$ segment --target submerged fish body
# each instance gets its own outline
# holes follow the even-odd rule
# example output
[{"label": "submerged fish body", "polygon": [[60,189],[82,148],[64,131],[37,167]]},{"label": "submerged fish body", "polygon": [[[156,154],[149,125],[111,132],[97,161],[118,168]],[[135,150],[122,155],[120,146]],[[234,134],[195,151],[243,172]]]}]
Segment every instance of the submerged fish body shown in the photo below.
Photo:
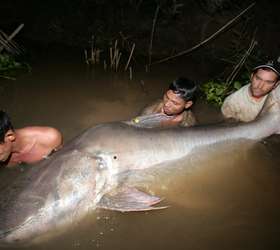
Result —
[{"label": "submerged fish body", "polygon": [[[75,150],[65,152],[63,150],[55,156],[38,165],[31,168],[16,182],[3,191],[1,195],[0,202],[1,211],[0,218],[0,237],[1,241],[8,243],[23,243],[31,241],[45,234],[68,225],[78,220],[89,211],[95,208],[96,204],[106,189],[105,185],[106,177],[106,170],[96,169],[98,159],[88,157]],[[7,197],[9,194],[8,198],[2,199],[2,197]]]},{"label": "submerged fish body", "polygon": [[278,104],[254,122],[228,127],[210,126],[193,128],[152,129],[131,124],[126,122],[118,122],[98,125],[87,130],[68,144],[62,149],[37,165],[32,167],[22,176],[11,185],[0,192],[0,244],[22,244],[40,240],[47,235],[74,224],[98,207],[120,211],[142,211],[162,208],[154,205],[160,202],[160,198],[142,192],[133,187],[129,187],[123,182],[122,176],[131,174],[133,170],[141,170],[157,166],[167,162],[172,162],[196,153],[202,148],[216,144],[243,139],[258,140],[280,131],[280,111]]}]

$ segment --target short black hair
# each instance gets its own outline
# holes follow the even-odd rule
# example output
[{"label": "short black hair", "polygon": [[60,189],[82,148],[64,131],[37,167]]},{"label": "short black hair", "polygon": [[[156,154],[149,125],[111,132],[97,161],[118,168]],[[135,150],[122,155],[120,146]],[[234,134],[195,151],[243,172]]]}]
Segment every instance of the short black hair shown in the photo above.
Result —
[{"label": "short black hair", "polygon": [[4,142],[5,134],[10,130],[14,130],[11,122],[10,118],[7,113],[1,110],[0,111],[0,143],[3,143]]},{"label": "short black hair", "polygon": [[182,77],[180,77],[172,82],[169,86],[169,90],[175,91],[173,92],[177,94],[180,96],[180,97],[186,101],[189,101],[194,99],[194,95],[197,88],[197,85],[192,80]]}]

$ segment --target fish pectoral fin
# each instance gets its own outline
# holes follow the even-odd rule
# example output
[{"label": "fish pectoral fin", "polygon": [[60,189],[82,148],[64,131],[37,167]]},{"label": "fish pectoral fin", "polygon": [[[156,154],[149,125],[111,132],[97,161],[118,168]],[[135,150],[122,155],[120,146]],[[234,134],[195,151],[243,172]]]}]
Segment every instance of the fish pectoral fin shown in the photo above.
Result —
[{"label": "fish pectoral fin", "polygon": [[127,187],[125,188],[119,189],[118,191],[104,195],[98,204],[98,207],[106,209],[119,211],[123,212],[138,211],[145,211],[161,209],[167,208],[168,206],[155,207],[152,205],[158,204],[162,199],[156,196],[150,195],[139,190],[135,188]]}]

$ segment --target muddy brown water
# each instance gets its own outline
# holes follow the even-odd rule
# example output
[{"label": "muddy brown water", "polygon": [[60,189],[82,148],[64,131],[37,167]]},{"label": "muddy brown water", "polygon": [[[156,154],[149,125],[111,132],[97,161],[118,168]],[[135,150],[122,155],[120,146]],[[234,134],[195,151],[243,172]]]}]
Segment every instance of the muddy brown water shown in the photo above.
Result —
[{"label": "muddy brown water", "polygon": [[[280,249],[279,227],[280,219],[280,187],[280,141],[278,136],[274,136],[252,147],[239,147],[217,152],[210,158],[202,158],[189,162],[182,162],[182,166],[191,167],[189,171],[180,171],[176,174],[159,176],[149,187],[149,191],[165,198],[164,203],[171,207],[161,211],[124,213],[101,210],[96,210],[84,220],[57,238],[34,246],[29,249],[146,249],[227,249]],[[15,128],[30,125],[48,125],[56,127],[62,131],[66,142],[88,127],[104,122],[129,119],[137,114],[145,104],[160,96],[170,81],[176,77],[177,71],[158,70],[149,74],[142,73],[136,74],[131,82],[126,75],[116,75],[107,73],[102,70],[90,70],[83,66],[70,63],[41,65],[33,69],[31,74],[23,75],[13,82],[1,80],[1,108],[6,110],[12,118]],[[213,123],[221,118],[216,109],[199,102],[194,107],[195,112],[201,123]],[[1,188],[6,185],[24,169],[24,166],[13,169],[0,169]]]}]

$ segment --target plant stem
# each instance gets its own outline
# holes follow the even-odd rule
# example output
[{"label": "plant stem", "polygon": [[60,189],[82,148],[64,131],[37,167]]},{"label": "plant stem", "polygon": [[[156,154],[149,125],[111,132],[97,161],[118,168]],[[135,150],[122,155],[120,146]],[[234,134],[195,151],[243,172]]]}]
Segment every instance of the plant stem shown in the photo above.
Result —
[{"label": "plant stem", "polygon": [[234,22],[238,19],[256,4],[254,2],[241,12],[241,13],[231,20],[221,28],[213,34],[200,43],[192,47],[191,48],[180,52],[175,55],[156,61],[150,65],[158,64],[169,60],[175,58],[189,53],[200,47],[208,42],[212,40],[219,34],[222,32]]},{"label": "plant stem", "polygon": [[153,45],[153,41],[155,29],[156,23],[157,20],[160,7],[160,5],[158,5],[155,11],[154,17],[153,20],[152,30],[151,33],[150,42],[148,54],[149,54],[149,58],[148,62],[149,68],[150,70],[151,65],[152,49]]},{"label": "plant stem", "polygon": [[134,43],[131,50],[129,58],[125,67],[125,71],[126,71],[129,65],[130,61],[132,57],[135,46],[135,43]]}]

